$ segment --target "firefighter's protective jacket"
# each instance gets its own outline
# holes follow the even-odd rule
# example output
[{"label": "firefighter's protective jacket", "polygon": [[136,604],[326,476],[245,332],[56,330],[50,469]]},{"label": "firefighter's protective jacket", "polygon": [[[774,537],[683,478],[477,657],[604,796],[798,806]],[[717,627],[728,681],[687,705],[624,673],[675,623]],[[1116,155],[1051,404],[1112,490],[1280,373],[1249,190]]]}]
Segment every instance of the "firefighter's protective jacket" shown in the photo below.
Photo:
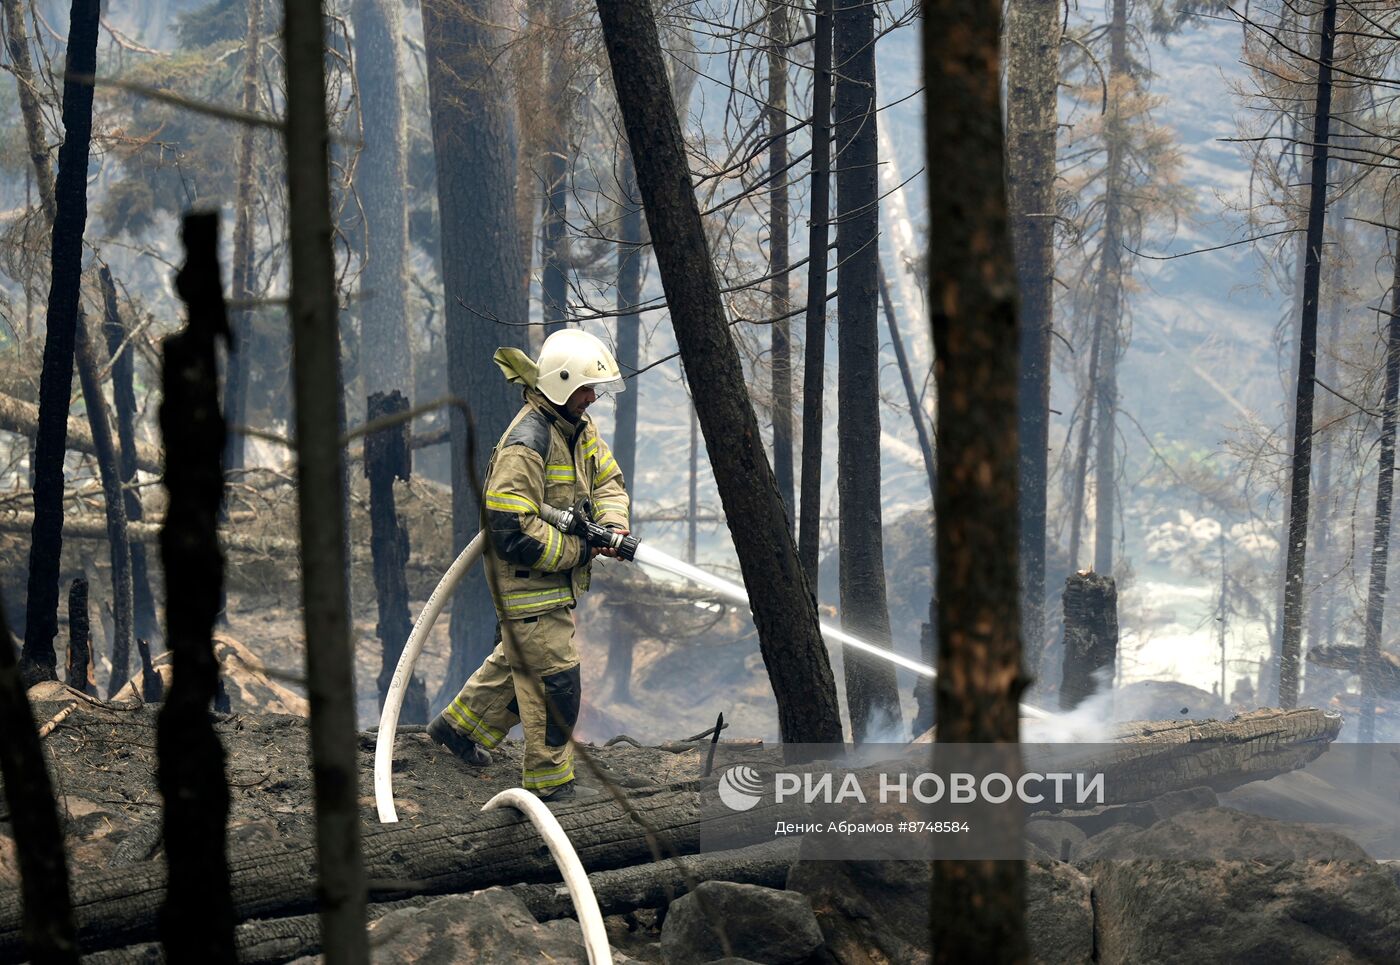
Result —
[{"label": "firefighter's protective jacket", "polygon": [[539,517],[541,503],[559,508],[574,507],[583,497],[591,500],[596,521],[604,525],[629,528],[629,500],[618,463],[586,414],[575,424],[568,423],[540,393],[530,387],[533,374],[524,353],[502,350],[494,359],[512,382],[525,386],[523,406],[499,440],[491,461],[485,492],[487,523],[494,543],[498,617],[517,621],[571,605],[589,585],[589,550],[579,537],[563,534]]}]

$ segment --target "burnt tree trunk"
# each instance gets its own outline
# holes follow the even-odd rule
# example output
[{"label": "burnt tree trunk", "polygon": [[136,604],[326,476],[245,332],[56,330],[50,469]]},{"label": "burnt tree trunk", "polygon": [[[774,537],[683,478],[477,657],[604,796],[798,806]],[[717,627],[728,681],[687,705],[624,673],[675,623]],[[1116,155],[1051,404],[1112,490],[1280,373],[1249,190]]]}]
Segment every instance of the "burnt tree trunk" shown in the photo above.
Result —
[{"label": "burnt tree trunk", "polygon": [[[225,376],[224,410],[226,425],[234,429],[228,434],[225,457],[225,470],[236,471],[244,469],[246,438],[241,430],[248,422],[247,409],[253,341],[251,300],[253,296],[255,267],[252,210],[254,189],[253,158],[256,129],[251,125],[244,125],[240,133],[236,159],[237,183],[235,201],[235,224],[233,242],[232,297],[237,304],[230,315],[231,337]],[[248,0],[247,24],[242,81],[241,106],[245,112],[255,113],[258,103],[257,82],[261,36],[262,0]]]},{"label": "burnt tree trunk", "polygon": [[147,703],[157,703],[163,700],[164,694],[164,683],[154,666],[149,644],[143,639],[137,637],[136,644],[142,668],[142,700]]},{"label": "burnt tree trunk", "polygon": [[157,721],[158,781],[164,801],[163,832],[169,880],[161,923],[162,940],[171,961],[235,962],[233,902],[230,891],[225,834],[229,803],[224,750],[208,718],[218,688],[219,666],[213,648],[213,631],[224,579],[224,560],[218,538],[218,519],[224,495],[223,458],[227,432],[219,404],[215,340],[229,333],[218,262],[217,213],[186,215],[182,232],[187,257],[175,284],[188,309],[188,325],[163,343],[160,426],[167,453],[166,487],[169,501],[159,543],[166,580],[167,642],[172,661],[172,686]]},{"label": "burnt tree trunk", "polygon": [[[838,374],[838,466],[840,603],[842,628],[874,644],[889,648],[890,634],[883,556],[879,391],[878,286],[879,229],[878,144],[876,127],[875,6],[863,3],[836,5],[833,22],[835,74],[834,117],[836,135]],[[893,664],[872,656],[847,650],[842,657],[852,738],[858,743],[870,735],[904,731]]]},{"label": "burnt tree trunk", "polygon": [[84,315],[80,310],[77,323],[75,353],[89,423],[97,453],[97,460],[103,493],[111,565],[113,634],[112,645],[112,670],[108,693],[109,697],[121,689],[130,678],[130,661],[133,638],[133,597],[130,548],[123,492],[106,404],[97,375],[97,361],[94,343]]},{"label": "burnt tree trunk", "polygon": [[[135,436],[136,404],[134,389],[134,347],[126,344],[127,330],[119,313],[115,286],[109,269],[104,264],[98,272],[104,299],[104,332],[111,362],[112,387],[119,447],[119,471],[124,509],[128,525],[143,520],[143,506],[134,485],[137,481],[137,445]],[[145,543],[128,538],[131,565],[133,634],[146,639],[154,639],[160,632],[150,580]]]},{"label": "burnt tree trunk", "polygon": [[91,646],[90,617],[88,604],[89,596],[89,585],[87,579],[79,577],[74,579],[70,585],[68,600],[69,645],[66,664],[65,682],[69,686],[91,696],[97,696]]},{"label": "burnt tree trunk", "polygon": [[600,0],[598,7],[618,102],[625,123],[662,281],[689,385],[704,388],[706,403],[697,413],[752,605],[762,651],[777,702],[781,737],[787,743],[835,743],[843,739],[834,681],[818,626],[814,598],[803,574],[746,389],[741,362],[731,338],[687,162],[686,153],[650,4],[645,0]]},{"label": "burnt tree trunk", "polygon": [[1109,96],[1104,127],[1106,162],[1104,177],[1104,219],[1094,302],[1096,337],[1100,340],[1096,378],[1088,390],[1096,395],[1097,409],[1095,468],[1095,531],[1094,570],[1109,577],[1113,570],[1113,538],[1116,520],[1116,413],[1118,401],[1117,364],[1120,348],[1123,283],[1123,245],[1125,216],[1130,217],[1125,179],[1125,151],[1127,135],[1123,119],[1126,78],[1130,68],[1127,52],[1127,0],[1113,0],[1110,28]]},{"label": "burnt tree trunk", "polygon": [[8,625],[0,606],[0,735],[0,772],[19,865],[23,945],[21,955],[37,963],[75,963],[79,960],[63,834],[41,745],[24,684],[19,671]]},{"label": "burnt tree trunk", "polygon": [[1304,273],[1295,404],[1289,510],[1287,515],[1284,597],[1279,675],[1279,706],[1292,709],[1297,704],[1304,609],[1306,554],[1307,547],[1317,344],[1317,325],[1322,247],[1327,205],[1327,176],[1332,88],[1332,64],[1335,41],[1337,8],[1336,0],[1325,0],[1322,12],[1317,72]]},{"label": "burnt tree trunk", "polygon": [[1095,573],[1080,573],[1068,577],[1063,596],[1064,647],[1061,684],[1059,694],[1060,707],[1064,710],[1071,710],[1099,689],[1096,677],[1108,670],[1111,679],[1117,656],[1118,634],[1116,587],[1113,578]]},{"label": "burnt tree trunk", "polygon": [[767,0],[768,40],[768,87],[766,108],[769,143],[769,231],[770,317],[774,318],[771,334],[771,374],[772,384],[773,460],[775,480],[791,526],[795,510],[792,447],[792,388],[790,323],[785,317],[789,310],[789,231],[788,146],[785,132],[789,124],[787,105],[789,14],[786,0]]},{"label": "burnt tree trunk", "polygon": [[1400,396],[1400,250],[1396,250],[1387,344],[1377,489],[1366,613],[1365,634],[1361,660],[1362,710],[1358,740],[1364,744],[1375,740],[1375,705],[1380,658],[1380,646],[1387,582],[1388,556],[1392,525],[1392,506],[1394,479],[1397,400]]},{"label": "burnt tree trunk", "polygon": [[[937,499],[937,477],[936,458],[914,381],[903,339],[899,329],[891,300],[882,262],[878,267],[881,299],[885,317],[921,454],[923,458],[931,496],[930,522],[936,524],[933,518],[933,505]],[[915,735],[923,734],[932,725],[933,693],[933,679],[920,675],[914,682],[914,696],[918,710],[913,729]],[[937,597],[931,593],[930,606],[930,619],[921,630],[921,659],[931,666],[933,661],[932,634],[936,623]],[[933,526],[930,526],[930,579],[935,584],[937,577],[937,549]]]},{"label": "burnt tree trunk", "polygon": [[1035,674],[1045,640],[1046,494],[1053,293],[1058,72],[1062,7],[1054,0],[1013,0],[1008,5],[1005,29],[1006,63],[1007,186],[1020,297],[1019,403],[1020,547],[1024,660],[1029,673]]},{"label": "burnt tree trunk", "polygon": [[392,0],[355,0],[350,10],[355,32],[355,47],[363,140],[355,170],[355,188],[364,212],[366,263],[359,280],[364,308],[361,314],[361,367],[366,395],[414,385],[406,317],[405,255],[408,249],[406,194],[405,130],[400,82],[400,5]]},{"label": "burnt tree trunk", "polygon": [[354,678],[350,641],[344,449],[340,441],[344,403],[339,371],[340,353],[331,218],[322,7],[319,0],[287,0],[283,32],[287,80],[285,136],[290,238],[290,306],[303,602],[316,819],[318,896],[326,960],[357,965],[368,961],[365,928],[366,885],[361,858]]},{"label": "burnt tree trunk", "polygon": [[[625,378],[636,371],[640,361],[640,316],[636,310],[641,300],[642,267],[644,258],[643,213],[637,190],[635,173],[629,155],[621,159],[621,213],[617,254],[618,285],[617,298],[617,360]],[[616,397],[616,421],[613,442],[613,452],[634,504],[638,495],[636,469],[639,380],[632,380],[627,390]]]},{"label": "burnt tree trunk", "polygon": [[[371,547],[378,613],[377,633],[382,645],[381,667],[377,680],[380,710],[383,705],[404,647],[412,630],[405,566],[409,553],[408,527],[398,518],[394,492],[394,479],[408,480],[412,475],[407,421],[370,433],[365,440],[364,472],[370,483]],[[409,682],[400,718],[405,724],[426,724],[428,719],[427,695],[421,677],[415,674]],[[366,423],[409,411],[409,401],[396,391],[387,395],[377,392],[368,397]]]},{"label": "burnt tree trunk", "polygon": [[832,72],[832,12],[834,0],[816,0],[814,26],[813,104],[811,122],[811,154],[808,289],[805,319],[800,504],[798,512],[800,563],[810,587],[818,587],[821,513],[821,469],[826,335],[830,189],[830,139]]},{"label": "burnt tree trunk", "polygon": [[47,311],[47,330],[40,383],[40,418],[32,462],[34,479],[34,523],[30,544],[25,636],[20,665],[26,683],[56,678],[54,644],[57,628],[64,492],[63,467],[81,281],[82,249],[87,213],[87,179],[92,122],[93,84],[84,77],[95,74],[99,0],[73,0],[66,57],[62,115],[65,132],[54,191],[56,201],[51,242],[51,281]]},{"label": "burnt tree trunk", "polygon": [[570,66],[568,60],[569,49],[567,20],[570,14],[570,0],[550,0],[547,51],[546,97],[544,109],[535,122],[546,124],[542,164],[543,200],[541,225],[542,313],[545,336],[566,327],[568,290],[567,257],[568,172],[570,156],[569,129],[571,114],[568,86]]},{"label": "burnt tree trunk", "polygon": [[[490,360],[497,346],[518,340],[519,329],[503,324],[528,317],[528,300],[520,264],[515,211],[516,150],[513,118],[502,80],[491,67],[504,45],[494,23],[504,22],[496,0],[428,0],[423,5],[426,58],[441,230],[441,261],[446,297],[446,334],[450,394],[467,402],[478,427],[475,464],[485,466],[490,445],[516,412],[520,398],[494,370]],[[496,617],[487,582],[479,577],[465,581],[452,602],[450,664],[434,703],[444,705],[495,646]],[[456,406],[450,411],[454,551],[459,551],[479,530],[480,505],[467,474],[467,416]]]},{"label": "burnt tree trunk", "polygon": [[[1001,4],[925,0],[922,36],[926,99],[940,108],[926,112],[927,170],[941,173],[929,181],[931,240],[929,255],[930,293],[938,391],[938,633],[937,742],[1001,744],[996,770],[1009,775],[1020,773],[1018,703],[1026,682],[1022,672],[1019,613],[1017,380],[1019,343],[1015,267],[1008,224],[998,69]],[[1025,924],[1025,873],[1022,861],[935,861],[930,899],[934,962],[1024,962],[1030,959]],[[1008,807],[989,814],[997,835],[1019,852],[1021,816]]]}]

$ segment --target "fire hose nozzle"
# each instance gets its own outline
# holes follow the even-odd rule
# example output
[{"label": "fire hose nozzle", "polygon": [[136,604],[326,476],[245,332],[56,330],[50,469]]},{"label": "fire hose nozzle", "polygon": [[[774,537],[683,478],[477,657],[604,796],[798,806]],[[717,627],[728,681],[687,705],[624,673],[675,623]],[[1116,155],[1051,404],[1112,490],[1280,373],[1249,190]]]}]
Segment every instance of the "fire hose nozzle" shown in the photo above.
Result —
[{"label": "fire hose nozzle", "polygon": [[623,534],[596,523],[581,509],[560,509],[543,504],[540,510],[540,517],[563,533],[580,537],[590,547],[615,550],[619,557],[629,561],[633,560],[640,541],[629,534]]}]

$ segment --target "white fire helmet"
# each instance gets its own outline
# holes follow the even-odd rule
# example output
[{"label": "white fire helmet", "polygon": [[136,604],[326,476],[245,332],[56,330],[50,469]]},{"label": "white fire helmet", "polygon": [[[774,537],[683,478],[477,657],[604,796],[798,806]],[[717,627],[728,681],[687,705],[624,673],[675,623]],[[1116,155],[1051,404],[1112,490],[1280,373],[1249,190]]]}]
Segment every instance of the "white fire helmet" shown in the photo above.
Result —
[{"label": "white fire helmet", "polygon": [[594,335],[578,329],[563,329],[548,336],[542,346],[537,364],[538,368],[536,387],[555,405],[564,405],[574,391],[584,386],[592,386],[600,394],[624,391],[625,384],[614,356],[604,343]]}]

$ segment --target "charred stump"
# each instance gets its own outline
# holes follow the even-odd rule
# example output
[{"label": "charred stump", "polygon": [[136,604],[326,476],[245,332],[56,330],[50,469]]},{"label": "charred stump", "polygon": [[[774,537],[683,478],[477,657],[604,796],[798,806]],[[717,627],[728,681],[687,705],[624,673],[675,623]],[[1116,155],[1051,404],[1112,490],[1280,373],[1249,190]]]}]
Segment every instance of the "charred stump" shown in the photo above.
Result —
[{"label": "charred stump", "polygon": [[149,644],[144,638],[137,638],[136,643],[142,666],[142,699],[147,703],[158,703],[164,698],[164,683],[154,666]]},{"label": "charred stump", "polygon": [[219,404],[215,340],[229,335],[217,256],[217,213],[186,214],[183,227],[186,261],[176,278],[176,288],[188,307],[188,325],[163,343],[161,429],[167,455],[165,482],[169,502],[159,544],[166,581],[167,644],[172,656],[172,685],[160,712],[157,737],[159,787],[164,799],[164,839],[169,881],[161,921],[161,937],[170,961],[235,962],[234,920],[225,842],[229,795],[224,772],[225,752],[209,720],[209,709],[218,689],[219,669],[211,641],[225,572],[217,530],[224,485],[223,468],[226,428]]},{"label": "charred stump", "polygon": [[[370,483],[371,549],[378,610],[377,634],[382,644],[382,664],[377,680],[380,709],[384,705],[400,656],[412,630],[405,569],[409,553],[408,527],[398,518],[393,485],[395,479],[408,480],[411,475],[411,458],[408,421],[402,421],[370,433],[365,440],[364,472]],[[398,390],[388,394],[377,392],[368,397],[367,423],[407,413],[409,402]],[[409,683],[400,719],[407,724],[426,723],[428,718],[426,690],[421,678],[415,675]]]},{"label": "charred stump", "polygon": [[1116,663],[1118,636],[1115,581],[1087,570],[1068,577],[1063,597],[1064,631],[1064,647],[1060,696],[1060,709],[1073,709],[1098,689],[1095,677],[1107,668],[1111,674]]},{"label": "charred stump", "polygon": [[88,604],[89,586],[87,579],[79,577],[73,580],[70,586],[68,601],[69,645],[66,666],[65,681],[67,685],[91,696],[97,696],[93,668]]}]

